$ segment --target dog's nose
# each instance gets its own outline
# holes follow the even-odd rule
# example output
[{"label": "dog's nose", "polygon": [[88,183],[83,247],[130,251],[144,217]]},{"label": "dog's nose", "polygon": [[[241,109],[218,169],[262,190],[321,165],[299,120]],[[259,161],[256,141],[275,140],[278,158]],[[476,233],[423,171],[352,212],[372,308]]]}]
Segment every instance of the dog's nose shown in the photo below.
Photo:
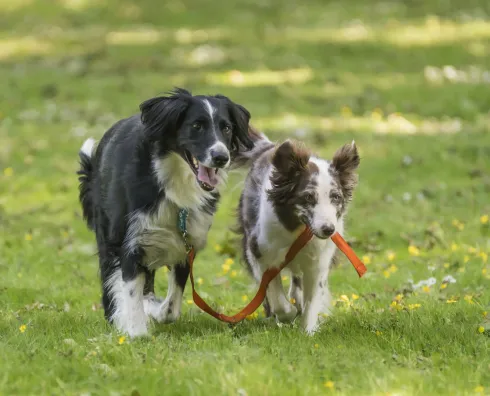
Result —
[{"label": "dog's nose", "polygon": [[321,231],[323,236],[325,237],[329,237],[335,232],[335,228],[333,224],[328,224],[323,226],[322,225]]},{"label": "dog's nose", "polygon": [[224,166],[228,163],[229,159],[229,154],[222,151],[219,151],[211,150],[211,157],[213,162],[216,167],[222,167]]}]

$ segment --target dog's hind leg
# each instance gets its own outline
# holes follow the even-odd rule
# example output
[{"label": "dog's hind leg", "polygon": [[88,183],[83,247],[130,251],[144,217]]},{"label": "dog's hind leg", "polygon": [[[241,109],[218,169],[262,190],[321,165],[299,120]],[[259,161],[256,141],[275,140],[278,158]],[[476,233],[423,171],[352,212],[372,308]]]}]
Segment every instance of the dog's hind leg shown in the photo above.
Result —
[{"label": "dog's hind leg", "polygon": [[296,274],[292,274],[291,281],[289,289],[288,296],[292,304],[295,306],[299,313],[301,313],[303,309],[303,281],[302,276]]},{"label": "dog's hind leg", "polygon": [[183,294],[189,274],[189,266],[187,262],[174,265],[169,273],[168,280],[168,289],[166,298],[163,302],[155,298],[147,298],[144,303],[146,313],[160,323],[173,323],[180,317]]}]

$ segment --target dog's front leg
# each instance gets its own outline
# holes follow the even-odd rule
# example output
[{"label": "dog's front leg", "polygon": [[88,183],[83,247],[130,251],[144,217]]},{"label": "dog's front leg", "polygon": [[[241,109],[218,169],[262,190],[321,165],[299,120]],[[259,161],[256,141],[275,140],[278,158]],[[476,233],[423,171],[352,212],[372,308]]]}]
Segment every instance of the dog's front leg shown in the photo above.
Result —
[{"label": "dog's front leg", "polygon": [[186,262],[175,265],[170,270],[168,278],[168,289],[166,298],[163,302],[151,295],[145,298],[144,304],[146,313],[160,323],[172,323],[176,321],[180,315],[184,289],[189,275],[189,264]]},{"label": "dog's front leg", "polygon": [[120,266],[115,268],[104,284],[104,288],[107,289],[108,296],[110,296],[113,309],[110,318],[111,322],[121,331],[126,333],[132,337],[142,336],[147,334],[147,316],[144,311],[143,302],[143,291],[145,283],[145,274],[141,268],[141,253],[137,252],[127,252],[120,260]]},{"label": "dog's front leg", "polygon": [[309,334],[314,334],[318,328],[320,321],[330,313],[331,296],[329,291],[327,279],[328,275],[328,269],[315,266],[305,269],[303,278],[304,296],[304,309],[302,317],[302,325],[305,331]]}]

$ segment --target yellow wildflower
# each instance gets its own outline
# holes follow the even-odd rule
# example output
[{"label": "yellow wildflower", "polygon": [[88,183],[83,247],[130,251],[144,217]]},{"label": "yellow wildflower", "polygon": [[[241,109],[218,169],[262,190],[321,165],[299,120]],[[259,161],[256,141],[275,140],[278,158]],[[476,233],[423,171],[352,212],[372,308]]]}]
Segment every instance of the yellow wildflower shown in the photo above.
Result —
[{"label": "yellow wildflower", "polygon": [[388,261],[390,261],[390,262],[394,260],[396,256],[394,252],[388,252],[387,257]]},{"label": "yellow wildflower", "polygon": [[12,167],[8,167],[3,170],[3,173],[5,177],[10,177],[12,176],[14,172]]},{"label": "yellow wildflower", "polygon": [[120,345],[121,345],[125,342],[126,338],[125,336],[121,336],[120,338],[119,336],[118,343]]},{"label": "yellow wildflower", "polygon": [[464,298],[465,301],[471,304],[475,303],[472,300],[472,296],[470,295],[465,295]]},{"label": "yellow wildflower", "polygon": [[440,289],[444,289],[447,288],[447,283],[443,283],[442,285],[441,283]]},{"label": "yellow wildflower", "polygon": [[489,220],[489,215],[485,215],[487,214],[480,216],[480,221],[482,225],[488,224]]},{"label": "yellow wildflower", "polygon": [[486,263],[488,260],[488,254],[484,252],[480,252],[479,256],[481,257],[483,262]]},{"label": "yellow wildflower", "polygon": [[449,268],[450,264],[449,263],[445,263],[443,264],[444,268]]},{"label": "yellow wildflower", "polygon": [[292,297],[291,296],[290,301],[292,304],[296,304],[296,299]]},{"label": "yellow wildflower", "polygon": [[344,295],[342,295],[341,294],[340,299],[345,302],[349,302],[349,300],[348,296]]},{"label": "yellow wildflower", "polygon": [[363,263],[367,265],[371,264],[371,260],[370,256],[366,255],[365,254],[362,258]]},{"label": "yellow wildflower", "polygon": [[352,116],[352,110],[347,106],[343,106],[341,109],[341,115],[346,118]]},{"label": "yellow wildflower", "polygon": [[411,256],[418,256],[420,255],[420,251],[416,246],[412,245],[411,244],[408,248],[408,251]]},{"label": "yellow wildflower", "polygon": [[390,272],[385,270],[384,272],[383,270],[383,276],[384,274],[385,278],[389,278],[391,275],[391,273]]},{"label": "yellow wildflower", "polygon": [[253,313],[247,316],[247,319],[250,320],[256,319],[258,317],[258,313],[256,312]]},{"label": "yellow wildflower", "polygon": [[28,241],[32,241],[33,238],[31,233],[26,233],[25,236],[25,240]]},{"label": "yellow wildflower", "polygon": [[487,311],[483,311],[485,312],[482,312],[482,314],[485,318],[488,313]]},{"label": "yellow wildflower", "polygon": [[451,245],[451,250],[454,252],[458,250],[459,248],[459,246],[457,244],[453,242]]},{"label": "yellow wildflower", "polygon": [[409,304],[408,306],[409,310],[413,310],[421,307],[421,304],[416,303],[414,304]]},{"label": "yellow wildflower", "polygon": [[482,275],[485,275],[487,273],[487,269],[485,268],[483,268],[482,271]]},{"label": "yellow wildflower", "polygon": [[395,273],[398,269],[395,265],[391,265],[388,270],[389,271],[392,273]]},{"label": "yellow wildflower", "polygon": [[242,299],[243,302],[247,302],[248,300],[248,296],[246,295],[242,295],[241,299]]},{"label": "yellow wildflower", "polygon": [[334,387],[335,386],[333,381],[327,381],[324,383],[324,387],[329,389],[333,389]]},{"label": "yellow wildflower", "polygon": [[237,271],[235,270],[233,270],[230,275],[232,277],[236,277],[237,275]]},{"label": "yellow wildflower", "polygon": [[205,282],[204,281],[202,278],[198,278],[197,280],[197,284],[200,285],[201,285]]},{"label": "yellow wildflower", "polygon": [[283,275],[282,278],[281,276],[282,281],[287,281],[289,279],[288,276]]},{"label": "yellow wildflower", "polygon": [[451,303],[455,303],[458,301],[452,298],[447,300],[446,299],[446,303],[450,304]]},{"label": "yellow wildflower", "polygon": [[354,301],[355,300],[359,299],[359,296],[355,294],[352,294],[351,297]]},{"label": "yellow wildflower", "polygon": [[397,310],[401,310],[403,307],[396,301],[392,301],[392,304],[391,302],[390,307],[395,309]]},{"label": "yellow wildflower", "polygon": [[222,250],[222,248],[220,244],[215,244],[214,249],[217,253],[220,253]]},{"label": "yellow wildflower", "polygon": [[426,286],[428,285],[424,286],[423,286],[422,290],[426,293],[429,293],[430,291],[430,286]]},{"label": "yellow wildflower", "polygon": [[395,301],[401,301],[403,298],[403,294],[399,294],[395,296]]},{"label": "yellow wildflower", "polygon": [[478,331],[480,333],[484,333],[485,330],[483,326],[479,326]]},{"label": "yellow wildflower", "polygon": [[377,330],[375,334],[378,336],[381,336],[383,333],[381,331]]},{"label": "yellow wildflower", "polygon": [[465,264],[469,262],[470,258],[469,256],[464,256],[463,260]]},{"label": "yellow wildflower", "polygon": [[188,299],[187,302],[188,306],[189,305],[195,304],[194,303],[192,299]]},{"label": "yellow wildflower", "polygon": [[475,254],[477,253],[477,249],[474,247],[470,246],[471,247],[468,247],[467,251],[469,252],[467,253]]},{"label": "yellow wildflower", "polygon": [[475,386],[474,392],[477,393],[484,393],[484,387],[482,386],[477,386],[476,388]]},{"label": "yellow wildflower", "polygon": [[19,329],[20,332],[23,333],[25,332],[27,327],[26,326],[25,324],[24,324],[20,326]]},{"label": "yellow wildflower", "polygon": [[319,348],[319,344],[314,344],[314,348]]},{"label": "yellow wildflower", "polygon": [[230,269],[230,265],[229,265],[225,262],[222,266],[223,273],[226,274],[228,273]]}]

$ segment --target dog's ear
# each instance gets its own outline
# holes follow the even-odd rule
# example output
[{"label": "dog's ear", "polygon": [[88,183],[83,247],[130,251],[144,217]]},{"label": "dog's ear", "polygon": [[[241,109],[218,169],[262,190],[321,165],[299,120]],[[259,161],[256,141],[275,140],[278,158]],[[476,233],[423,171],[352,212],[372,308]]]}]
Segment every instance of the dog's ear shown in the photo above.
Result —
[{"label": "dog's ear", "polygon": [[356,171],[360,163],[360,159],[355,141],[350,144],[346,144],[335,152],[331,165],[337,175],[338,175],[341,187],[345,196],[349,199],[352,197],[352,193],[358,182],[358,176]]},{"label": "dog's ear", "polygon": [[188,107],[189,101],[192,95],[189,91],[180,88],[176,88],[166,96],[155,97],[144,102],[140,105],[141,115],[141,120],[145,127],[146,135],[149,140],[154,140],[163,133],[174,133],[179,127],[183,117]]},{"label": "dog's ear", "polygon": [[275,151],[272,158],[272,164],[274,167],[271,176],[272,189],[268,190],[268,197],[276,203],[283,204],[287,203],[296,189],[300,180],[308,171],[308,164],[310,157],[310,153],[302,144],[287,140],[278,147]]},{"label": "dog's ear", "polygon": [[226,101],[227,106],[234,125],[232,141],[232,151],[237,152],[244,149],[249,150],[254,147],[254,142],[249,133],[249,123],[251,116],[250,112],[244,107],[231,101],[228,97],[221,95],[215,95],[216,98]]}]

